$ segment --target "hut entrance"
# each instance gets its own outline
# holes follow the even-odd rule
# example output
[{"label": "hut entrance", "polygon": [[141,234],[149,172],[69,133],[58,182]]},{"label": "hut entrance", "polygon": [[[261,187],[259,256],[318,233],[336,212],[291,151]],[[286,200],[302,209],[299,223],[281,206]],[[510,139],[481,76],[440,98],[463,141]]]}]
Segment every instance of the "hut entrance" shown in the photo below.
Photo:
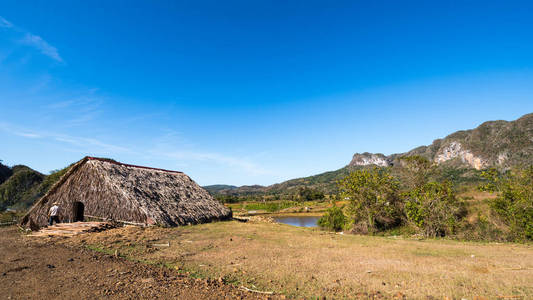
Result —
[{"label": "hut entrance", "polygon": [[73,205],[73,222],[79,222],[77,221],[83,222],[84,220],[84,204],[81,202],[74,202]]}]

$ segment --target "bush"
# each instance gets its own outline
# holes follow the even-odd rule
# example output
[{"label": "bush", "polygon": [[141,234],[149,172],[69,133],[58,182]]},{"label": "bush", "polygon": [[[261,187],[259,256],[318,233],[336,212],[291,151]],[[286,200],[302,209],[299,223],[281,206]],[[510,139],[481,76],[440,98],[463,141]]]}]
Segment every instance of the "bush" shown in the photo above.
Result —
[{"label": "bush", "polygon": [[325,197],[324,193],[318,190],[306,187],[300,187],[298,191],[297,199],[302,202],[304,201],[321,200],[325,198]]},{"label": "bush", "polygon": [[509,227],[512,240],[533,240],[533,166],[523,169],[515,169],[505,174],[501,174],[494,169],[483,172],[482,176],[485,180],[485,184],[479,186],[481,190],[500,193],[499,197],[491,201],[490,205],[492,210],[501,217],[504,223]]},{"label": "bush", "polygon": [[462,222],[464,223],[461,229],[455,236],[457,238],[463,240],[488,241],[501,242],[505,242],[510,241],[508,233],[501,230],[497,225],[492,222],[488,216],[478,213],[477,219],[472,222]]},{"label": "bush", "polygon": [[219,195],[215,195],[214,198],[221,203],[237,203],[245,200],[241,199],[238,195],[229,195],[217,194]]},{"label": "bush", "polygon": [[404,156],[399,158],[400,164],[400,170],[403,180],[404,185],[409,188],[417,188],[422,186],[427,183],[430,177],[435,174],[436,170],[436,164],[431,162],[427,158],[417,155],[411,156]]},{"label": "bush", "polygon": [[348,208],[349,217],[353,219],[354,229],[362,233],[375,233],[380,230],[384,230],[399,225],[401,221],[401,200],[399,196],[399,182],[393,178],[388,169],[383,169],[375,168],[370,170],[358,170],[349,174],[349,175],[338,183],[342,198],[349,201]]},{"label": "bush", "polygon": [[460,220],[466,213],[463,202],[457,199],[450,183],[446,182],[441,183],[435,182],[431,182],[412,190],[406,194],[405,211],[408,220],[416,226],[425,237],[433,237],[449,235],[454,233],[458,225]]},{"label": "bush", "polygon": [[327,229],[336,231],[340,231],[343,229],[346,222],[346,218],[343,212],[342,208],[334,206],[334,207],[329,208],[323,216],[317,222],[320,227]]}]

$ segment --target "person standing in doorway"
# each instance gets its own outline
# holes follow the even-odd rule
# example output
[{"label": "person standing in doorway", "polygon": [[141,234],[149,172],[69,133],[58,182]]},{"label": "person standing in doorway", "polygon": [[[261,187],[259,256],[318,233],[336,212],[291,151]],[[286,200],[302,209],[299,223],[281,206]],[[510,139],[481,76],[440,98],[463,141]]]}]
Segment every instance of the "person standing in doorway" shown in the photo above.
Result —
[{"label": "person standing in doorway", "polygon": [[57,202],[56,201],[50,209],[48,214],[49,216],[49,226],[52,226],[54,221],[57,223],[60,223],[59,217],[60,207],[59,207]]}]

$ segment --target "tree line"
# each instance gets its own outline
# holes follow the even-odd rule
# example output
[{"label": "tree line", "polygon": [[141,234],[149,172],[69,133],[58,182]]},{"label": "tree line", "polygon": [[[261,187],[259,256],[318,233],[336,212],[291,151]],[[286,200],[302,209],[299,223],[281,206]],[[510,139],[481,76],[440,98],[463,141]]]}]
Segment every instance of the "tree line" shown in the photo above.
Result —
[{"label": "tree line", "polygon": [[218,194],[214,195],[215,199],[222,203],[255,202],[277,200],[286,200],[298,202],[311,201],[320,201],[325,199],[326,195],[320,190],[307,187],[300,187],[294,192],[289,194],[281,195],[283,194],[264,195],[260,194],[252,195],[224,194]]},{"label": "tree line", "polygon": [[[464,201],[458,198],[451,182],[436,175],[438,170],[435,164],[420,155],[400,158],[399,174],[391,175],[391,168],[379,168],[356,170],[338,182],[339,198],[347,204],[342,207],[335,206],[329,209],[319,221],[320,226],[338,231],[347,229],[356,233],[369,234],[377,234],[399,228],[408,228],[425,237],[454,236],[461,230],[466,228],[464,220],[467,214],[467,208]],[[495,169],[490,169],[481,173],[482,184],[479,186],[479,190],[497,193],[497,197],[489,201],[490,214],[497,218],[507,226],[505,232],[494,229],[497,235],[505,235],[505,239],[516,241],[533,240],[533,166],[526,168],[518,168],[501,173]],[[479,227],[488,226],[485,216],[479,218]]]}]

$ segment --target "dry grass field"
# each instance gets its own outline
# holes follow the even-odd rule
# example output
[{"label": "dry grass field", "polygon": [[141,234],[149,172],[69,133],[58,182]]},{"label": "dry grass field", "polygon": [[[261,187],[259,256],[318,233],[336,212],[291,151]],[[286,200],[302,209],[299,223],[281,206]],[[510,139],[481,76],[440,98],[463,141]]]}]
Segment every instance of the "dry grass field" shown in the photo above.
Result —
[{"label": "dry grass field", "polygon": [[422,240],[388,237],[376,237],[334,234],[318,230],[263,222],[252,222],[244,223],[231,221],[175,228],[146,228],[128,227],[75,237],[64,242],[84,245],[89,248],[122,256],[128,259],[163,265],[195,276],[213,278],[258,290],[285,294],[290,297],[313,297],[332,296],[336,298],[355,298],[368,295],[380,295],[386,298],[404,297],[411,299],[426,299],[429,295],[440,299],[447,297],[459,299],[496,299],[500,297],[519,299],[533,299],[533,245],[462,242],[446,240]]}]

